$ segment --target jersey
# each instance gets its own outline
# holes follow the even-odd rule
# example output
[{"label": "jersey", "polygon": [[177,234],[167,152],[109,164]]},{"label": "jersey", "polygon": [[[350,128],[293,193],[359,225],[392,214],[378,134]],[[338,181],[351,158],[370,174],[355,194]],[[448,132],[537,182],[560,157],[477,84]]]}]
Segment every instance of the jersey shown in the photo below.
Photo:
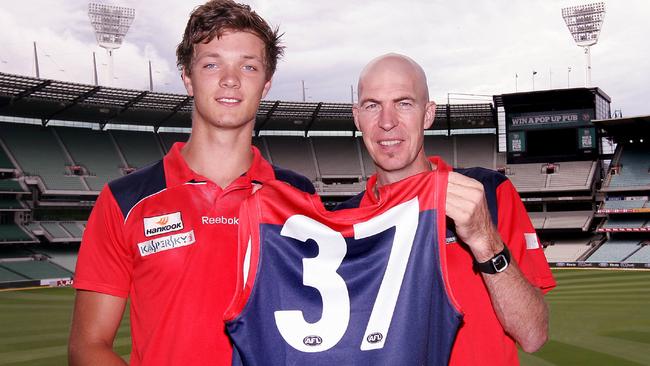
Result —
[{"label": "jersey", "polygon": [[[464,317],[452,350],[450,365],[519,365],[517,347],[513,339],[506,334],[497,317],[481,274],[473,270],[473,257],[467,246],[458,240],[452,226],[446,232],[446,253],[450,287],[462,310]],[[491,219],[496,226],[502,240],[507,246],[523,274],[531,284],[546,293],[556,285],[541,246],[520,197],[511,182],[503,174],[483,168],[456,169],[459,173],[477,180],[483,184]],[[373,192],[376,182],[376,176],[372,176],[368,181],[364,192],[339,205],[337,209],[372,206],[377,203],[377,199]],[[428,159],[439,168],[450,169],[446,163],[437,156]]]},{"label": "jersey", "polygon": [[[332,212],[326,211],[318,197],[300,192],[281,182],[269,182],[242,205],[240,233],[240,258],[249,257],[249,269],[242,269],[241,284],[232,306],[226,313],[227,325],[237,356],[233,357],[233,365],[446,365],[461,315],[446,284],[445,245],[445,195],[448,172],[438,171],[420,174],[382,191],[382,200],[375,205],[362,208]],[[442,188],[433,190],[423,189],[431,186]]]},{"label": "jersey", "polygon": [[176,143],[162,161],[111,182],[103,189],[91,214],[81,244],[73,286],[79,290],[86,290],[130,299],[130,318],[132,342],[130,361],[131,365],[230,365],[232,351],[221,316],[233,296],[236,284],[238,215],[240,203],[252,193],[252,182],[282,179],[313,193],[313,187],[306,178],[273,167],[262,158],[258,150],[253,147],[254,158],[249,170],[224,189],[194,172],[188,167],[181,154],[182,143]]}]

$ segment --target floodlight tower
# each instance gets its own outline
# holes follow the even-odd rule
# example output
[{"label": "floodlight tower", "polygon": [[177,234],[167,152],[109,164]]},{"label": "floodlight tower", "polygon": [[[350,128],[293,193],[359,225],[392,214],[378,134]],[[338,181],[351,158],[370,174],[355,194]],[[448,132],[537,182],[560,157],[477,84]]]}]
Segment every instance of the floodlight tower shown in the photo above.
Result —
[{"label": "floodlight tower", "polygon": [[590,47],[597,43],[599,34],[602,26],[605,12],[605,6],[604,2],[600,2],[583,5],[563,8],[562,13],[564,20],[577,45],[584,48],[585,60],[585,87],[589,87],[591,83],[591,64]]},{"label": "floodlight tower", "polygon": [[106,49],[108,56],[108,85],[112,85],[114,76],[113,69],[113,51],[121,46],[124,38],[128,31],[135,17],[135,9],[94,3],[89,3],[89,7],[88,14],[95,31],[97,41],[99,46]]}]

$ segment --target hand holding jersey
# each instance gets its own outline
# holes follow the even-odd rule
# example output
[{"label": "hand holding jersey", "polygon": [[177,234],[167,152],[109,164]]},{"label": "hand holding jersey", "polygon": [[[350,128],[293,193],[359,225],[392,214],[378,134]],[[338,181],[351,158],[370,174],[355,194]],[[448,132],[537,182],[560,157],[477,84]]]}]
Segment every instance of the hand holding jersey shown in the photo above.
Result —
[{"label": "hand holding jersey", "polygon": [[503,250],[504,245],[495,226],[491,220],[485,197],[483,184],[474,179],[455,172],[450,172],[447,190],[446,209],[447,216],[451,218],[454,222],[456,234],[462,242],[469,246],[477,262],[483,262],[487,261]]}]

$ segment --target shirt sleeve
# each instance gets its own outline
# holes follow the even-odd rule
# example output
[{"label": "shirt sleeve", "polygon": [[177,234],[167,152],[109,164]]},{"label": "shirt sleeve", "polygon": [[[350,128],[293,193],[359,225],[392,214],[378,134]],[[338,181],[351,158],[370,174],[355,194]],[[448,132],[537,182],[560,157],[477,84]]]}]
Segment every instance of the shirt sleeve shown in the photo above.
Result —
[{"label": "shirt sleeve", "polygon": [[502,239],[507,245],[513,257],[516,261],[522,272],[529,282],[546,293],[555,287],[556,283],[553,277],[542,247],[522,201],[511,181],[506,180],[497,187],[498,223],[498,230]]},{"label": "shirt sleeve", "polygon": [[133,258],[132,253],[124,239],[123,231],[124,225],[124,218],[108,186],[105,186],[98,198],[89,218],[82,240],[77,261],[73,287],[79,290],[85,290],[103,293],[124,298],[128,297],[131,284],[132,266]]}]

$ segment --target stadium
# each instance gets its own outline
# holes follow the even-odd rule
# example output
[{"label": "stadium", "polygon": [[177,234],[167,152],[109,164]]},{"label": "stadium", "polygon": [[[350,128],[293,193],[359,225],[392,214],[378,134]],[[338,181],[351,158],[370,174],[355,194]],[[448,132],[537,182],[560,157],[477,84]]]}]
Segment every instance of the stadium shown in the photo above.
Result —
[{"label": "stadium", "polygon": [[[438,155],[455,168],[482,167],[499,171],[511,180],[523,199],[559,285],[546,297],[551,307],[551,339],[541,351],[531,355],[521,354],[522,365],[650,365],[650,356],[645,350],[650,342],[650,271],[650,116],[624,117],[610,110],[611,97],[598,87],[579,87],[498,94],[480,103],[438,104],[434,125],[425,134],[426,155]],[[0,72],[0,287],[1,331],[0,340],[0,365],[52,365],[65,363],[67,335],[72,304],[76,256],[90,211],[104,184],[160,160],[175,142],[189,139],[193,99],[187,95],[86,84]],[[270,163],[301,173],[311,180],[327,207],[361,192],[375,169],[352,119],[352,103],[263,100],[257,113],[253,143]],[[128,311],[118,333],[115,347],[125,358],[130,352]]]}]

